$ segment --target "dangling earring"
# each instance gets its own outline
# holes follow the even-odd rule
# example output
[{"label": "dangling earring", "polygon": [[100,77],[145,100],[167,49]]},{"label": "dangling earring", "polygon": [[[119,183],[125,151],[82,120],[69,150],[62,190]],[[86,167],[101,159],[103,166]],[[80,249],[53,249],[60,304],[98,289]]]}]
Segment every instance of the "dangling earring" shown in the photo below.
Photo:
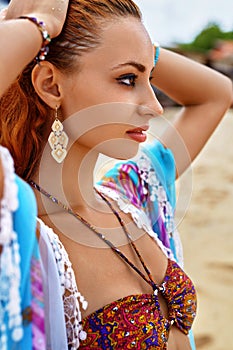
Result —
[{"label": "dangling earring", "polygon": [[58,108],[56,105],[55,114],[55,120],[52,125],[52,130],[49,136],[48,141],[51,148],[52,149],[51,154],[57,163],[61,163],[65,158],[67,154],[66,148],[68,144],[68,138],[67,134],[63,131],[63,126],[61,122],[59,121],[58,116]]}]

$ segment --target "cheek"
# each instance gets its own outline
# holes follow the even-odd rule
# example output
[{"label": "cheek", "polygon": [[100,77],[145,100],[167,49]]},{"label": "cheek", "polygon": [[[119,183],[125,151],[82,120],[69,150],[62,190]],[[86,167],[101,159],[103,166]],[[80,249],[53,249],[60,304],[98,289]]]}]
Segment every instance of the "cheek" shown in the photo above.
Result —
[{"label": "cheek", "polygon": [[89,152],[97,152],[105,155],[112,158],[125,160],[131,158],[135,156],[138,150],[139,144],[136,142],[127,138],[125,133],[126,129],[126,126],[118,125],[105,125],[96,128],[87,132],[81,136],[76,140],[76,144],[83,146],[89,150]]},{"label": "cheek", "polygon": [[62,103],[63,118],[65,119],[72,115],[81,111],[85,109],[102,103],[104,93],[97,84],[93,84],[93,82],[87,84],[86,80],[81,81],[83,82],[73,84],[71,83],[66,86],[64,97]]},{"label": "cheek", "polygon": [[[111,103],[115,103],[136,104],[135,97],[136,99],[135,93],[133,97],[131,90],[124,88],[120,85],[113,79],[105,80],[102,76],[97,79],[95,76],[91,78],[84,77],[80,83],[80,79],[74,83],[72,81],[67,84],[65,89],[66,93],[62,103],[63,118],[65,119],[74,114],[88,108],[93,107],[97,105],[103,105]],[[125,116],[121,115],[120,119],[128,120],[129,115]],[[115,110],[111,111],[115,113]]]},{"label": "cheek", "polygon": [[64,118],[65,119],[73,115],[99,103],[98,98],[89,94],[76,91],[75,94],[71,94],[67,97],[62,106],[63,119]]},{"label": "cheek", "polygon": [[125,133],[127,126],[118,124],[104,124],[106,125],[101,125],[90,130],[86,132],[78,138],[77,142],[84,145],[88,146],[91,148],[97,147],[103,143],[107,141],[123,139],[125,138]]},{"label": "cheek", "polygon": [[140,117],[140,124],[135,115],[135,106],[131,104],[110,103],[106,103],[101,105],[101,104],[90,107],[73,114],[63,122],[63,126],[71,142],[77,142],[89,148],[93,148],[108,140],[122,139],[126,139],[126,131],[135,126],[135,121],[137,122],[136,125],[140,125],[142,122]]}]

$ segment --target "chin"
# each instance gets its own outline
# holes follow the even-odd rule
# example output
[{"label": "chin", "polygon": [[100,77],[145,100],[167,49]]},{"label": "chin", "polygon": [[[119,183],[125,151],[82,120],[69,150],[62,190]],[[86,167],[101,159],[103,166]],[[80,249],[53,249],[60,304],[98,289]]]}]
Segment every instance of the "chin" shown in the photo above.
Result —
[{"label": "chin", "polygon": [[131,140],[121,139],[116,139],[114,140],[106,141],[98,147],[98,151],[108,157],[113,158],[119,160],[127,160],[132,158],[135,157],[138,152],[139,148],[139,143]]}]

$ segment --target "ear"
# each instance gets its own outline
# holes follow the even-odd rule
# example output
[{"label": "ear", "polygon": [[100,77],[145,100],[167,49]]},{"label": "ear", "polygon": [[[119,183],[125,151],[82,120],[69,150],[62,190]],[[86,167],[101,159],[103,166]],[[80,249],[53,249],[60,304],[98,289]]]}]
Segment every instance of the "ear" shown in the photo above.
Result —
[{"label": "ear", "polygon": [[34,88],[36,92],[45,103],[53,109],[61,104],[61,92],[60,81],[61,81],[59,72],[54,65],[46,61],[44,61],[38,64],[33,68],[31,77]]}]

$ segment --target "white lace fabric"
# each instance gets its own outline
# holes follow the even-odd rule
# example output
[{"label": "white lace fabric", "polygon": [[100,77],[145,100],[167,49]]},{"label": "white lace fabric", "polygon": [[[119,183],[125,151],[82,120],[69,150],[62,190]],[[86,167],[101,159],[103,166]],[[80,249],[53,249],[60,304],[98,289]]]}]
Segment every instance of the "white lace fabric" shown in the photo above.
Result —
[{"label": "white lace fabric", "polygon": [[[20,280],[21,276],[20,269],[20,259],[18,238],[13,226],[13,214],[17,209],[19,204],[17,195],[18,193],[18,188],[15,182],[14,164],[9,152],[6,148],[0,146],[0,156],[3,169],[3,174],[4,178],[3,185],[3,197],[0,202],[0,246],[2,247],[2,251],[0,255],[0,338],[0,350],[7,350],[7,327],[10,331],[12,340],[16,342],[20,341],[23,337],[23,333],[21,309],[20,286]],[[5,324],[5,319],[8,315],[8,325]]]},{"label": "white lace fabric", "polygon": [[[46,314],[49,315],[49,319],[48,323],[52,324],[51,332],[48,334],[48,326],[46,335],[48,338],[49,345],[47,346],[53,350],[65,350],[68,348],[64,344],[68,342],[71,350],[75,350],[79,348],[80,341],[86,339],[86,332],[83,331],[82,326],[81,308],[86,310],[88,305],[87,302],[78,290],[73,269],[67,253],[64,247],[58,237],[51,228],[45,225],[39,218],[41,239],[49,238],[46,244],[50,244],[52,249],[47,252],[46,253],[42,246],[41,253],[42,263],[44,267],[44,281],[48,275],[47,287],[46,285],[45,292],[49,300],[53,300],[57,308],[54,314],[54,308],[49,304],[45,310]],[[53,254],[54,258],[48,262],[46,255]],[[65,330],[62,329],[62,316],[64,316]],[[58,331],[54,333],[54,326]],[[53,268],[52,264],[56,264],[55,269]],[[64,340],[64,332],[66,335]],[[60,305],[60,310],[58,310]]]},{"label": "white lace fabric", "polygon": [[14,164],[9,152],[7,149],[0,146],[0,156],[2,164],[4,177],[3,186],[3,197],[1,201],[0,212],[1,216],[0,227],[0,245],[8,244],[11,240],[13,235],[14,235],[13,230],[13,226],[12,213],[16,211],[18,207],[18,201],[17,194],[18,190],[15,181]]},{"label": "white lace fabric", "polygon": [[[168,233],[169,237],[173,237],[177,259],[177,261],[182,268],[183,266],[183,252],[182,245],[179,234],[176,228],[174,217],[173,209],[168,199],[167,194],[164,188],[158,178],[150,160],[149,157],[144,154],[140,154],[137,160],[137,164],[139,168],[140,174],[141,179],[150,186],[150,198],[151,202],[157,201],[159,208],[159,213],[165,225],[167,233]],[[174,259],[173,253],[169,249],[168,258]]]}]

